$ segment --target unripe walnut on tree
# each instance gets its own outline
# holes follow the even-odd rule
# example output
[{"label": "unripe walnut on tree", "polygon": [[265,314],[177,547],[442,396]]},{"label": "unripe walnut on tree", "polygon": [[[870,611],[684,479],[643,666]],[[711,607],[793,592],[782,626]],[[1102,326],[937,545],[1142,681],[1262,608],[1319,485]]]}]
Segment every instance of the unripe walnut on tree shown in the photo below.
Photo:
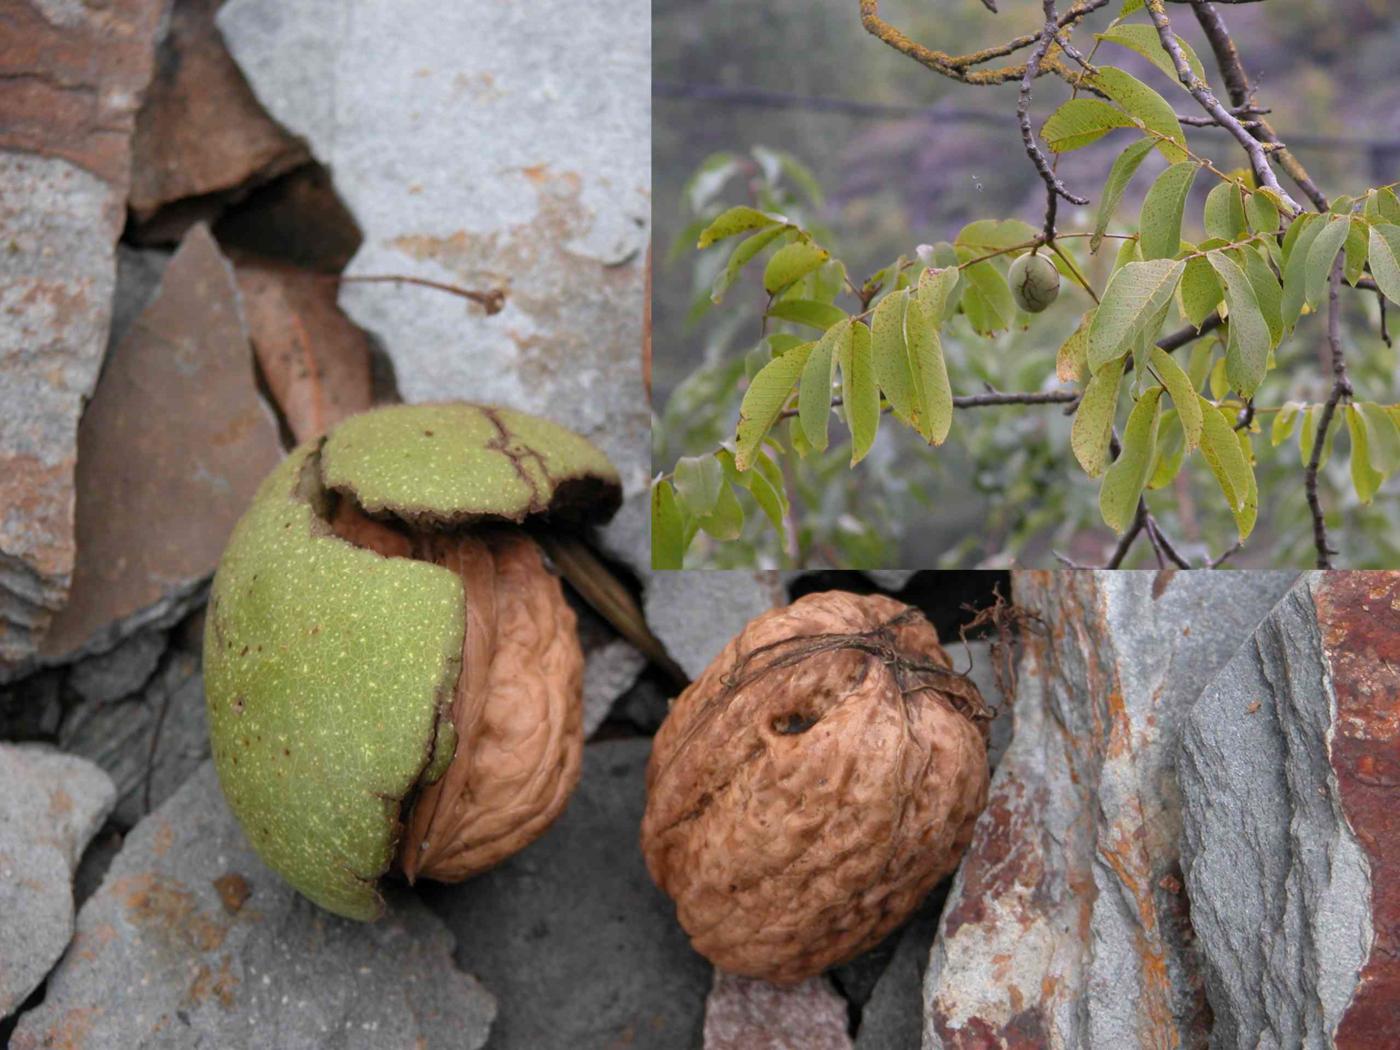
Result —
[{"label": "unripe walnut on tree", "polygon": [[932,627],[918,611],[889,598],[827,591],[755,617],[677,700],[657,735],[647,773],[648,800],[642,830],[643,852],[654,881],[676,902],[678,917],[696,949],[725,971],[789,985],[868,950],[908,917],[937,882],[955,870],[988,794],[987,710],[973,683],[955,672]]}]

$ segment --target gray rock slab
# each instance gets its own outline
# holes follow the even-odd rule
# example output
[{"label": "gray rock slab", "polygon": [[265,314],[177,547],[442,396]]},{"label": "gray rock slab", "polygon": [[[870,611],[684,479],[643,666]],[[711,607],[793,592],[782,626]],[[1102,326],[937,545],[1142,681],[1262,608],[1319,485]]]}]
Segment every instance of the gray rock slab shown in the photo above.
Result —
[{"label": "gray rock slab", "polygon": [[116,272],[115,246],[123,226],[135,115],[151,77],[156,40],[169,0],[121,0],[97,6],[39,0],[16,0],[6,6],[5,76],[0,79],[0,240],[7,248],[0,256],[0,420],[0,668],[29,658],[66,595],[74,565],[74,473],[79,416],[96,380],[106,344]]},{"label": "gray rock slab", "polygon": [[931,954],[924,989],[923,1046],[928,1049],[1009,1043],[1077,1048],[1203,1044],[1210,1021],[1180,868],[1181,815],[1175,765],[1181,723],[1200,691],[1272,609],[1296,578],[1290,573],[1022,573],[1013,577],[1014,600],[1039,616],[1042,628],[1025,639],[1015,703],[1015,734],[993,778],[989,801],[953,886]]},{"label": "gray rock slab", "polygon": [[58,741],[62,749],[84,756],[103,768],[116,784],[117,800],[111,816],[123,828],[133,827],[151,810],[177,791],[210,755],[200,659],[185,651],[175,651],[143,689],[120,700],[82,702],[67,713]]},{"label": "gray rock slab", "polygon": [[75,943],[51,978],[43,1004],[22,1017],[12,1039],[15,1050],[62,1045],[73,1049],[218,1047],[224,1050],[345,1050],[430,1047],[477,1048],[485,1044],[494,1010],[492,995],[452,963],[453,937],[410,893],[391,894],[387,916],[375,924],[353,923],[318,909],[263,866],[247,844],[221,796],[212,764],[206,764],[180,791],[130,833],[98,892],[81,909]]},{"label": "gray rock slab", "polygon": [[847,1005],[824,975],[810,978],[792,987],[779,987],[761,980],[730,975],[716,970],[706,1005],[703,1050],[851,1050],[852,1043],[848,1033]]},{"label": "gray rock slab", "polygon": [[630,690],[647,664],[646,658],[625,640],[614,639],[587,653],[583,687],[584,714],[583,725],[585,738],[590,737],[607,718],[617,700]]},{"label": "gray rock slab", "polygon": [[[407,274],[475,289],[504,288],[505,308],[493,317],[459,298],[421,287],[347,283],[339,302],[354,321],[374,334],[393,361],[400,391],[407,402],[456,398],[493,402],[544,414],[592,438],[615,460],[629,494],[645,493],[650,469],[650,415],[640,372],[645,258],[650,226],[650,9],[645,0],[539,0],[530,4],[446,5],[429,0],[230,0],[218,16],[224,39],[260,101],[332,171],[337,189],[365,235],[350,274]],[[630,564],[646,564],[633,500],[622,524]]]},{"label": "gray rock slab", "polygon": [[149,681],[166,649],[167,637],[164,631],[147,630],[136,633],[108,652],[78,661],[69,667],[65,685],[82,700],[92,704],[103,704],[130,696],[138,691]]},{"label": "gray rock slab", "polygon": [[[1179,777],[1183,807],[1183,858],[1192,919],[1204,956],[1207,987],[1215,1016],[1214,1047],[1309,1048],[1385,1045],[1381,1029],[1367,1041],[1338,1041],[1339,1026],[1358,989],[1358,976],[1373,939],[1371,870],[1365,853],[1344,812],[1341,786],[1332,754],[1343,745],[1328,623],[1319,623],[1319,592],[1329,585],[1323,573],[1301,580],[1204,691],[1187,718],[1181,741]],[[1350,647],[1353,657],[1373,662],[1387,654],[1368,647]],[[1400,1007],[1393,988],[1388,997],[1391,1039]],[[1391,786],[1390,812],[1400,799]],[[1396,609],[1379,610],[1395,621]]]},{"label": "gray rock slab", "polygon": [[458,937],[458,964],[478,974],[497,996],[500,1011],[488,1046],[494,1050],[573,1050],[577,1048],[627,1047],[631,1050],[674,1050],[699,1046],[705,998],[711,981],[711,966],[690,948],[669,901],[650,881],[640,852],[639,829],[645,801],[644,774],[650,740],[632,739],[587,744],[580,784],[560,819],[537,841],[490,872],[457,886],[421,884],[423,899]]},{"label": "gray rock slab", "polygon": [[651,572],[646,578],[645,613],[649,626],[689,677],[696,678],[730,640],[755,616],[787,601],[780,573],[773,571],[723,570],[698,572]]},{"label": "gray rock slab", "polygon": [[113,785],[107,776],[86,760],[38,747],[0,744],[0,916],[0,1018],[11,1014],[42,981],[67,946],[73,933],[72,880],[84,847],[100,827],[113,802]]}]

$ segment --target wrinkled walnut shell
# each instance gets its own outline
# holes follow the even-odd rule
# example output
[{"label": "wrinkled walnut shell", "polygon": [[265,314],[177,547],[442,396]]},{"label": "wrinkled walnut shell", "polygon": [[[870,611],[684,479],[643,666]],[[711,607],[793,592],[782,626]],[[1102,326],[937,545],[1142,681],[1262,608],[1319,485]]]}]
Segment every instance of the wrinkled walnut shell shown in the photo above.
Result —
[{"label": "wrinkled walnut shell", "polygon": [[642,829],[642,848],[653,879],[673,899],[694,947],[725,972],[793,984],[872,947],[909,916],[932,887],[956,867],[987,797],[986,708],[973,685],[955,673],[931,626],[917,611],[886,597],[830,592],[812,595],[753,619],[675,703],[656,737],[647,773],[648,800]]},{"label": "wrinkled walnut shell", "polygon": [[582,656],[573,612],[524,521],[605,519],[616,508],[621,490],[612,464],[587,441],[545,420],[490,406],[446,404],[386,408],[347,419],[328,435],[295,449],[266,480],[231,538],[213,584],[205,638],[205,686],[213,758],[229,805],[262,859],[311,900],[347,918],[373,919],[383,912],[378,880],[389,871],[453,882],[491,866],[539,836],[563,809],[582,764]]}]

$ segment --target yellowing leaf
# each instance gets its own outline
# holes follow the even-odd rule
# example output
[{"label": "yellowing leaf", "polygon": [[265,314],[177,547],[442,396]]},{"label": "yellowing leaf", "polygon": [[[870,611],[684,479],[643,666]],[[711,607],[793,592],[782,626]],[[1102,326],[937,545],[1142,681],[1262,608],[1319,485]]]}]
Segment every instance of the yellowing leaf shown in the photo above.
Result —
[{"label": "yellowing leaf", "polygon": [[742,473],[750,468],[765,437],[783,410],[797,383],[814,344],[809,343],[794,348],[769,362],[754,376],[742,400],[736,434],[736,466]]},{"label": "yellowing leaf", "polygon": [[700,234],[697,245],[698,249],[704,249],[720,240],[748,231],[786,222],[782,217],[768,214],[749,207],[740,206],[728,209],[720,215]]},{"label": "yellowing leaf", "polygon": [[1100,509],[1104,521],[1118,533],[1123,534],[1135,518],[1138,503],[1152,471],[1159,425],[1161,388],[1154,386],[1145,392],[1133,407],[1124,430],[1121,453],[1105,473],[1100,492]]},{"label": "yellowing leaf", "polygon": [[1109,362],[1093,375],[1086,387],[1075,413],[1071,434],[1071,447],[1078,461],[1089,476],[1096,477],[1103,471],[1109,448],[1119,389],[1124,369],[1124,359],[1120,358]]}]

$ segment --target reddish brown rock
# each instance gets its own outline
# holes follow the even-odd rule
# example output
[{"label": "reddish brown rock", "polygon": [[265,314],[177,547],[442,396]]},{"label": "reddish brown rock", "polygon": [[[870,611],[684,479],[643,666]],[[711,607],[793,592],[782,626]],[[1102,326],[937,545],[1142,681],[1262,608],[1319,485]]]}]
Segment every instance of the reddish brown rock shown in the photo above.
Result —
[{"label": "reddish brown rock", "polygon": [[10,0],[0,7],[0,241],[8,249],[0,254],[0,536],[0,678],[32,654],[55,609],[63,603],[74,565],[73,476],[77,420],[101,366],[115,278],[114,246],[124,223],[134,117],[150,78],[157,32],[168,0],[115,0],[101,5],[40,3],[36,0]]},{"label": "reddish brown rock", "polygon": [[716,969],[713,986],[706,1001],[703,1050],[851,1050],[846,1004],[824,976],[810,978],[792,987],[781,988],[764,981],[728,975]]},{"label": "reddish brown rock", "polygon": [[1400,1019],[1400,572],[1339,572],[1322,575],[1314,591],[1324,651],[1331,670],[1336,709],[1330,753],[1344,814],[1370,864],[1370,923],[1373,933],[1370,950],[1357,979],[1355,992],[1336,1032],[1338,1050],[1365,1050],[1396,1038]]},{"label": "reddish brown rock", "polygon": [[232,527],[260,481],[281,456],[273,417],[256,392],[251,351],[240,311],[234,276],[205,226],[193,229],[167,269],[158,294],[109,357],[79,432],[77,531],[78,557],[70,601],[56,617],[40,652],[47,661],[105,649],[140,626],[178,618],[212,572]]},{"label": "reddish brown rock", "polygon": [[338,284],[320,274],[275,265],[250,262],[237,265],[237,278],[252,344],[265,381],[297,443],[324,434],[345,417],[368,409],[372,403],[371,354],[367,336],[342,313],[336,304]]},{"label": "reddish brown rock", "polygon": [[224,0],[174,0],[167,33],[158,50],[156,72],[136,122],[129,204],[138,221],[145,221],[170,202],[217,193],[267,180],[308,160],[306,148],[265,113],[227,51],[213,20]]}]

